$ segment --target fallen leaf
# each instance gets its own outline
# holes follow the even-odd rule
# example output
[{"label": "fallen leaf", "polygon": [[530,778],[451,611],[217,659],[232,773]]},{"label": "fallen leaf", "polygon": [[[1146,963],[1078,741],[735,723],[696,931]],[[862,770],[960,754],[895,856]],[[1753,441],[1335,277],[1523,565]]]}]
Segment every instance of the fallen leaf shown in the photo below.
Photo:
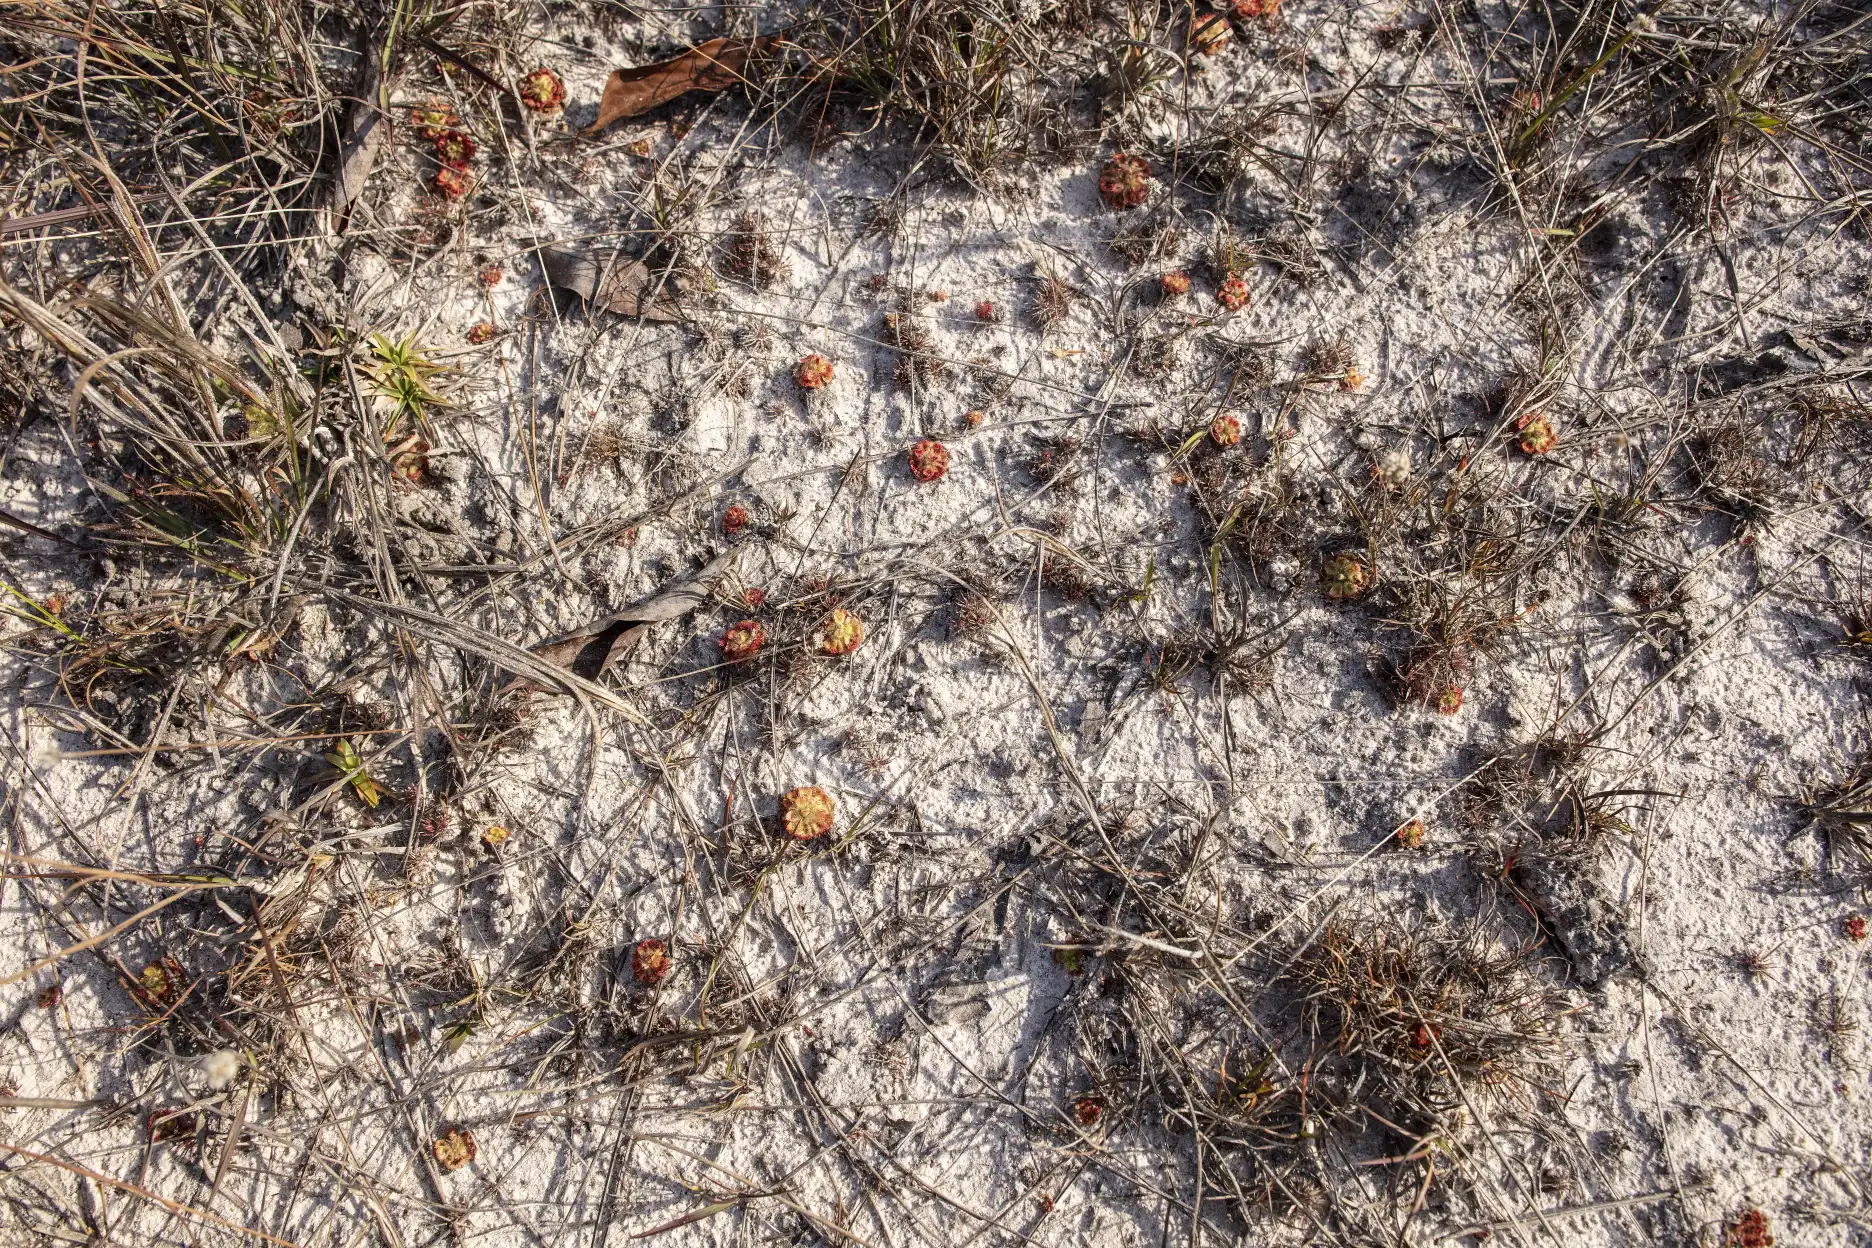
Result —
[{"label": "fallen leaf", "polygon": [[687,50],[671,59],[644,66],[614,70],[606,83],[596,120],[582,132],[589,137],[619,121],[634,117],[692,90],[718,91],[745,80],[744,72],[750,59],[769,50],[784,35],[784,31],[751,39],[715,38]]},{"label": "fallen leaf", "polygon": [[582,300],[626,316],[640,316],[652,321],[676,321],[684,319],[671,293],[676,283],[669,280],[659,292],[654,273],[641,261],[617,253],[604,260],[592,254],[565,247],[542,248],[542,259],[549,285],[575,294]]},{"label": "fallen leaf", "polygon": [[720,555],[693,576],[672,585],[618,613],[593,620],[581,628],[546,641],[532,648],[535,654],[586,679],[595,680],[629,653],[653,624],[674,620],[705,603],[710,589],[738,552],[733,549]]}]

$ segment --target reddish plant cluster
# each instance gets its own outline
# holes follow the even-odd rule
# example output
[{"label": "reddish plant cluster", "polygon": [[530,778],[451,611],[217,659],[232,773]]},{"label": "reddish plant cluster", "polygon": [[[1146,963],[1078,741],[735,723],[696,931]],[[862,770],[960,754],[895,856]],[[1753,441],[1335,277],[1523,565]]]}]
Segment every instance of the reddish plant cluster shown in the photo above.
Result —
[{"label": "reddish plant cluster", "polygon": [[1109,206],[1115,209],[1124,209],[1142,204],[1150,196],[1151,172],[1148,161],[1141,157],[1118,151],[1109,159],[1101,171],[1099,179],[1099,190]]},{"label": "reddish plant cluster", "polygon": [[521,78],[516,89],[523,104],[532,111],[544,114],[558,112],[563,108],[567,95],[565,86],[559,75],[548,67],[540,67],[532,70]]},{"label": "reddish plant cluster", "polygon": [[741,663],[753,659],[766,644],[765,627],[757,620],[745,619],[730,627],[718,642],[724,660],[729,663]]},{"label": "reddish plant cluster", "polygon": [[795,367],[794,376],[797,383],[802,389],[815,390],[823,387],[834,378],[834,364],[826,357],[816,352],[804,357]]},{"label": "reddish plant cluster", "polygon": [[1238,311],[1247,306],[1251,298],[1251,293],[1245,279],[1238,274],[1232,274],[1221,283],[1217,290],[1217,299],[1228,312]]},{"label": "reddish plant cluster", "polygon": [[1227,447],[1239,444],[1242,438],[1242,429],[1239,421],[1233,414],[1223,413],[1214,419],[1209,428],[1209,436],[1217,446]]},{"label": "reddish plant cluster", "polygon": [[949,467],[949,455],[945,445],[933,439],[923,439],[913,445],[908,454],[908,464],[911,475],[919,482],[925,483],[934,482],[945,475]]},{"label": "reddish plant cluster", "polygon": [[788,791],[781,799],[781,820],[783,830],[788,837],[797,841],[812,840],[830,831],[834,821],[835,805],[831,796],[818,786],[801,786]]},{"label": "reddish plant cluster", "polygon": [[639,941],[633,948],[631,962],[633,978],[646,986],[656,986],[666,977],[672,966],[668,946],[662,939],[648,938]]},{"label": "reddish plant cluster", "polygon": [[1187,273],[1181,270],[1173,270],[1163,274],[1159,280],[1159,290],[1165,297],[1174,297],[1184,295],[1190,291],[1192,283]]}]

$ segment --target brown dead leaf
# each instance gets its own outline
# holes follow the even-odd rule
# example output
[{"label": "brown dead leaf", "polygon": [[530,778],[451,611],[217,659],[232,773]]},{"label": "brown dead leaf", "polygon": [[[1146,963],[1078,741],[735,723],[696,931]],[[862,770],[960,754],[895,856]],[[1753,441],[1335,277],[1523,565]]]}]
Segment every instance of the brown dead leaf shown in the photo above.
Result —
[{"label": "brown dead leaf", "polygon": [[710,562],[693,576],[672,585],[614,615],[593,620],[581,628],[534,646],[533,652],[554,665],[565,668],[589,680],[595,680],[618,661],[627,656],[651,626],[691,612],[706,602],[709,591],[739,552],[731,549]]},{"label": "brown dead leaf", "polygon": [[684,319],[673,295],[681,293],[682,284],[673,278],[659,286],[654,274],[643,262],[615,252],[608,258],[566,247],[543,247],[541,255],[549,285],[576,294],[581,300],[625,316],[641,316],[650,321],[676,321]]},{"label": "brown dead leaf", "polygon": [[619,121],[634,117],[693,90],[719,91],[744,80],[749,60],[770,50],[786,32],[778,32],[752,39],[715,38],[691,48],[673,58],[649,65],[614,70],[606,83],[596,120],[583,133],[589,137]]}]

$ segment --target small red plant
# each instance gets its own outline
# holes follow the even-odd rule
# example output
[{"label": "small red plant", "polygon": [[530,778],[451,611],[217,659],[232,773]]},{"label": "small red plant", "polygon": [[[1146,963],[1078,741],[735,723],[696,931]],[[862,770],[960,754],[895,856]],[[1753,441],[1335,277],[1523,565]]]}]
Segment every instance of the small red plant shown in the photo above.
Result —
[{"label": "small red plant", "polygon": [[963,421],[968,428],[978,428],[986,421],[986,413],[980,409],[971,409],[964,414]]},{"label": "small red plant", "polygon": [[814,390],[821,388],[831,381],[834,375],[834,364],[825,356],[814,353],[804,357],[794,369],[794,378],[801,389]]},{"label": "small red plant", "polygon": [[1322,565],[1321,576],[1322,591],[1327,598],[1337,601],[1357,598],[1369,589],[1372,581],[1371,572],[1358,557],[1348,552],[1329,557]]},{"label": "small red plant", "polygon": [[1422,847],[1426,840],[1427,830],[1424,821],[1419,817],[1410,820],[1395,831],[1396,841],[1401,848],[1414,850]]},{"label": "small red plant", "polygon": [[1864,941],[1867,937],[1867,920],[1863,916],[1855,914],[1846,917],[1842,924],[1842,933],[1846,939],[1857,942]]},{"label": "small red plant", "polygon": [[504,274],[502,268],[497,264],[489,264],[481,269],[478,276],[484,286],[491,288],[497,285],[503,280]]},{"label": "small red plant", "polygon": [[1224,308],[1230,312],[1239,311],[1250,303],[1251,293],[1246,280],[1238,275],[1231,275],[1218,286],[1217,298]]},{"label": "small red plant", "polygon": [[751,610],[759,610],[764,606],[767,596],[766,590],[758,587],[749,587],[743,591],[742,598],[744,605]]},{"label": "small red plant", "polygon": [[1231,11],[1236,18],[1245,22],[1258,19],[1269,20],[1278,15],[1281,0],[1232,0]]},{"label": "small red plant", "polygon": [[511,839],[512,834],[510,829],[503,825],[492,824],[483,830],[480,838],[484,846],[490,850],[497,850]]},{"label": "small red plant", "polygon": [[435,150],[437,159],[443,166],[458,170],[468,169],[476,153],[476,145],[471,137],[461,131],[451,129],[442,132],[435,137]]},{"label": "small red plant", "polygon": [[994,324],[999,322],[1000,318],[999,310],[993,302],[988,300],[982,300],[975,305],[974,314],[976,319],[985,324]]},{"label": "small red plant", "polygon": [[484,320],[476,323],[469,329],[467,336],[469,342],[474,345],[483,345],[493,340],[496,335],[497,330],[492,322]]},{"label": "small red plant", "polygon": [[460,1126],[451,1126],[433,1142],[432,1149],[435,1160],[445,1172],[453,1172],[474,1161],[477,1154],[477,1148],[471,1132]]},{"label": "small red plant", "polygon": [[1434,704],[1435,711],[1444,715],[1454,715],[1461,709],[1464,699],[1464,691],[1462,686],[1451,684],[1442,688],[1437,694]]},{"label": "small red plant", "polygon": [[949,467],[949,455],[945,446],[937,440],[923,439],[913,445],[908,454],[908,463],[911,474],[917,481],[925,483],[934,482],[945,475]]},{"label": "small red plant", "polygon": [[1189,36],[1190,47],[1200,55],[1213,56],[1225,50],[1231,39],[1231,32],[1226,19],[1221,13],[1212,11],[1198,14],[1192,20]]},{"label": "small red plant", "polygon": [[1214,419],[1209,428],[1209,436],[1217,446],[1227,447],[1239,444],[1243,435],[1239,421],[1233,414],[1223,413]]},{"label": "small red plant", "polygon": [[825,654],[835,656],[847,654],[856,649],[864,641],[865,631],[863,623],[857,616],[842,608],[835,608],[821,638],[821,651]]},{"label": "small red plant", "polygon": [[540,67],[532,70],[521,78],[516,89],[523,104],[533,111],[544,114],[557,112],[563,108],[566,98],[566,89],[560,76],[550,68]]},{"label": "small red plant", "polygon": [[436,140],[446,131],[458,126],[461,119],[453,106],[442,100],[431,99],[411,109],[410,122],[425,139]]},{"label": "small red plant", "polygon": [[1724,1243],[1731,1248],[1772,1248],[1776,1241],[1771,1231],[1768,1218],[1764,1211],[1757,1208],[1751,1208],[1744,1211],[1731,1226],[1725,1236]]},{"label": "small red plant", "polygon": [[781,799],[782,828],[788,837],[797,841],[812,840],[829,832],[833,825],[835,810],[834,799],[819,786],[801,786],[788,791]]},{"label": "small red plant", "polygon": [[1187,273],[1181,270],[1173,270],[1163,274],[1159,280],[1160,292],[1167,297],[1174,297],[1187,294],[1191,288],[1191,280]]},{"label": "small red plant", "polygon": [[659,939],[649,938],[639,941],[633,948],[631,963],[633,976],[638,982],[650,987],[659,984],[669,973],[672,963],[666,942]]},{"label": "small red plant", "polygon": [[1435,1041],[1440,1034],[1437,1028],[1429,1024],[1420,1022],[1413,1027],[1410,1034],[1410,1042],[1413,1048],[1420,1050],[1428,1050],[1432,1048]]},{"label": "small red plant", "polygon": [[728,628],[718,643],[725,661],[732,663],[741,663],[753,659],[766,643],[765,629],[757,620],[743,620]]},{"label": "small red plant", "polygon": [[198,1115],[184,1108],[175,1107],[155,1110],[145,1117],[145,1131],[151,1143],[161,1143],[194,1137],[200,1126]]},{"label": "small red plant", "polygon": [[1087,1095],[1079,1098],[1074,1102],[1073,1109],[1074,1119],[1080,1126],[1089,1128],[1097,1123],[1102,1116],[1104,1109],[1102,1101],[1095,1096]]},{"label": "small red plant", "polygon": [[722,521],[722,527],[725,532],[731,535],[739,533],[746,528],[749,523],[749,515],[745,507],[740,504],[733,504],[724,510]]},{"label": "small red plant", "polygon": [[1104,165],[1099,178],[1099,190],[1109,206],[1116,210],[1141,205],[1148,198],[1151,181],[1151,171],[1148,161],[1141,157],[1118,151]]},{"label": "small red plant", "polygon": [[1558,442],[1558,435],[1553,425],[1544,413],[1529,413],[1519,418],[1516,423],[1519,447],[1527,455],[1544,455],[1554,449]]},{"label": "small red plant", "polygon": [[449,199],[460,199],[472,191],[474,183],[473,175],[466,171],[445,165],[437,170],[433,180],[434,189]]}]

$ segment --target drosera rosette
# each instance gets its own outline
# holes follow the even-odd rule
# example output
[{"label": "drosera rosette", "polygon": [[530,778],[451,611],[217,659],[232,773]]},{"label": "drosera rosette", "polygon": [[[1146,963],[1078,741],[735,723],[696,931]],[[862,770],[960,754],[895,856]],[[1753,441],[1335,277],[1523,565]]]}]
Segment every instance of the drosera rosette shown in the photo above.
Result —
[{"label": "drosera rosette", "polygon": [[554,115],[563,111],[567,95],[566,88],[561,77],[551,69],[543,66],[534,68],[520,78],[516,90],[522,103],[531,111],[543,115]]},{"label": "drosera rosette", "polygon": [[820,353],[811,353],[802,358],[794,368],[793,375],[795,382],[802,390],[811,391],[820,390],[832,381],[835,375],[835,367],[830,359]]},{"label": "drosera rosette", "polygon": [[780,815],[781,829],[789,839],[801,842],[817,839],[831,830],[835,816],[835,800],[820,786],[800,786],[787,791],[780,800]]},{"label": "drosera rosette", "polygon": [[760,620],[744,619],[729,627],[717,642],[724,662],[731,664],[745,663],[755,658],[766,644],[766,631]]},{"label": "drosera rosette", "polygon": [[673,965],[668,945],[663,939],[647,938],[638,941],[633,948],[631,958],[632,975],[637,982],[648,987],[656,987],[667,977]]},{"label": "drosera rosette", "polygon": [[950,457],[945,445],[934,439],[921,439],[910,448],[907,458],[910,474],[919,483],[932,483],[942,478],[949,471]]},{"label": "drosera rosette", "polygon": [[830,617],[820,635],[820,652],[829,656],[841,656],[851,653],[862,643],[866,635],[864,624],[858,616],[840,606],[832,610]]},{"label": "drosera rosette", "polygon": [[1238,445],[1242,439],[1242,429],[1239,419],[1231,413],[1224,413],[1217,416],[1211,423],[1208,430],[1209,436],[1217,447],[1226,448]]},{"label": "drosera rosette", "polygon": [[1427,828],[1422,817],[1414,817],[1396,829],[1394,834],[1396,843],[1400,848],[1407,850],[1416,850],[1422,848],[1427,838]]},{"label": "drosera rosette", "polygon": [[433,188],[444,197],[451,200],[463,198],[472,192],[474,185],[474,177],[470,172],[444,165],[437,170],[432,181]]},{"label": "drosera rosette", "polygon": [[432,98],[411,108],[409,117],[410,123],[424,139],[435,141],[445,132],[459,127],[461,120],[459,113],[449,102],[440,99]]},{"label": "drosera rosette", "polygon": [[492,852],[500,850],[512,837],[512,831],[502,824],[491,824],[483,830],[480,838],[483,846]]},{"label": "drosera rosette", "polygon": [[1188,294],[1192,286],[1192,282],[1187,272],[1179,269],[1166,272],[1159,277],[1159,293],[1166,298],[1174,298]]},{"label": "drosera rosette", "polygon": [[1517,444],[1523,453],[1530,456],[1544,456],[1557,446],[1559,439],[1558,434],[1550,418],[1544,412],[1533,412],[1522,415],[1516,422]]},{"label": "drosera rosette", "polygon": [[727,507],[722,514],[721,525],[723,532],[730,536],[738,535],[748,527],[751,519],[747,510],[742,504],[736,503]]},{"label": "drosera rosette", "polygon": [[1240,274],[1231,274],[1218,286],[1216,294],[1217,300],[1227,312],[1237,312],[1248,306],[1251,301],[1251,292],[1247,282]]},{"label": "drosera rosette", "polygon": [[1202,11],[1193,16],[1189,30],[1188,45],[1198,55],[1213,57],[1226,50],[1231,41],[1232,35],[1227,19],[1222,13],[1214,11]]},{"label": "drosera rosette", "polygon": [[1370,589],[1373,581],[1371,570],[1357,555],[1350,552],[1341,552],[1328,557],[1322,562],[1320,578],[1322,592],[1329,600],[1346,601],[1357,599]]},{"label": "drosera rosette", "polygon": [[436,1138],[432,1145],[432,1152],[436,1162],[444,1172],[455,1172],[474,1161],[478,1151],[473,1135],[467,1128],[452,1125]]},{"label": "drosera rosette", "polygon": [[437,134],[434,141],[436,158],[442,166],[461,171],[468,171],[477,151],[477,146],[471,136],[459,130],[449,129]]},{"label": "drosera rosette", "polygon": [[1149,162],[1143,157],[1119,151],[1113,154],[1101,169],[1098,182],[1099,191],[1110,208],[1122,210],[1143,204],[1149,197],[1152,178]]}]

